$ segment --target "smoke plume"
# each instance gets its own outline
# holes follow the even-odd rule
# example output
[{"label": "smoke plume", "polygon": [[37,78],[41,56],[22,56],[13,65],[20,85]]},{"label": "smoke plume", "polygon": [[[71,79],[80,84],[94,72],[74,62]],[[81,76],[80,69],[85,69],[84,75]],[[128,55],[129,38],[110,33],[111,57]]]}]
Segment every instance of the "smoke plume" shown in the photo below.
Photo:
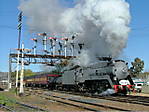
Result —
[{"label": "smoke plume", "polygon": [[129,8],[129,4],[123,0],[78,0],[73,8],[68,8],[64,6],[60,5],[60,0],[22,0],[22,1],[19,7],[20,10],[23,11],[24,15],[27,16],[27,23],[31,29],[35,31],[46,32],[81,32],[77,38],[76,37],[76,42],[84,43],[84,48],[83,46],[84,51],[80,54],[80,58],[78,59],[82,59],[79,62],[83,59],[82,56],[89,58],[85,64],[90,61],[92,61],[96,59],[96,57],[101,56],[107,56],[118,57],[119,55],[126,46],[128,35],[130,29],[128,26],[130,22],[131,17],[130,16]]},{"label": "smoke plume", "polygon": [[61,24],[57,24],[57,23],[61,17],[60,16],[64,11],[64,7],[63,7],[59,4],[58,0],[21,0],[21,2],[19,8],[23,13],[23,15],[27,17],[27,25],[29,26],[29,30],[32,32],[53,32],[58,31],[63,27],[59,25]]}]

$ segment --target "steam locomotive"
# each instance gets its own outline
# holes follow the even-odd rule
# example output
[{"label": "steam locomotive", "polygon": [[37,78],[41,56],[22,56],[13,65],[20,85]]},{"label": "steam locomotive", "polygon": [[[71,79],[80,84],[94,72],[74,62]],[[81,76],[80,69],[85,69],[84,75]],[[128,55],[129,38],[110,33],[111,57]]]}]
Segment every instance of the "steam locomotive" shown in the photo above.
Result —
[{"label": "steam locomotive", "polygon": [[[96,93],[100,93],[107,90],[108,89],[114,89],[115,91],[115,93],[120,93],[125,94],[132,89],[134,84],[132,80],[128,71],[128,67],[126,62],[122,60],[112,60],[111,58],[105,57],[101,57],[103,58],[99,58],[99,62],[85,66],[87,67],[76,65],[70,65],[64,69],[63,73],[51,74],[42,74],[25,78],[25,85],[28,86],[34,86],[47,87],[51,89],[67,90],[71,90],[83,92]],[[120,82],[121,80],[125,80],[129,81],[129,84],[121,85]]]}]

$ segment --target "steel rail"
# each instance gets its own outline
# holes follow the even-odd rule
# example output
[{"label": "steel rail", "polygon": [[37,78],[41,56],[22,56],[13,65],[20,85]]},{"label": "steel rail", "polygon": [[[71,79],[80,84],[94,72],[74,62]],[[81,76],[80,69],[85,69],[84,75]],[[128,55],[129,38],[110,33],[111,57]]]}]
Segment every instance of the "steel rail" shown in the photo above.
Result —
[{"label": "steel rail", "polygon": [[74,99],[61,97],[52,95],[50,95],[50,96],[63,99],[66,100],[68,100],[81,103],[85,104],[94,105],[92,106],[97,106],[110,109],[114,110],[123,111],[130,111],[132,110],[123,109],[110,106],[102,105],[98,104],[85,101],[78,100]]},{"label": "steel rail", "polygon": [[48,110],[43,109],[36,106],[34,106],[27,104],[19,102],[16,102],[16,104],[18,104],[22,106],[30,108],[36,110],[41,111],[48,112]]},{"label": "steel rail", "polygon": [[[149,106],[148,99],[149,97],[145,97],[139,96],[140,97],[128,95],[129,96],[106,96],[105,98],[105,96],[89,94],[83,94],[75,92],[71,92],[61,91],[55,90],[52,92],[55,92],[67,94],[82,96],[84,96],[92,98],[102,99],[107,100],[120,102],[125,103],[137,104],[145,106]],[[99,105],[93,104],[94,105],[102,107],[108,108],[108,107],[102,105],[98,104]],[[119,110],[120,111],[129,111],[131,110],[127,110],[118,108]],[[113,109],[118,109],[114,107],[109,107],[109,108]],[[88,104],[86,103],[90,104],[89,102],[81,102],[84,103]],[[46,90],[47,92],[49,91],[47,90]],[[41,91],[40,94],[42,93]],[[68,99],[71,100],[73,99]],[[45,92],[45,89],[44,90]],[[140,99],[137,99],[138,98]]]},{"label": "steel rail", "polygon": [[[149,97],[145,97],[139,96],[138,98],[143,98],[140,100],[141,99],[137,99],[137,97],[138,96],[131,96],[133,95],[121,97],[122,96],[106,96],[105,98],[105,96],[90,94],[82,94],[77,92],[73,92],[59,91],[55,90],[57,91],[55,92],[64,93],[75,95],[84,96],[88,97],[93,98],[103,99],[112,101],[125,102],[129,103],[142,105],[147,106],[149,106]],[[136,98],[136,99],[130,99],[132,98]],[[124,98],[126,99],[121,99]]]},{"label": "steel rail", "polygon": [[[50,100],[54,101],[64,104],[76,107],[84,109],[89,111],[93,111],[98,112],[96,111],[100,112],[100,111],[95,109],[83,106],[71,103],[68,103],[68,102],[56,99],[51,99],[47,97],[46,97],[39,95],[37,92],[36,96],[38,94],[38,96],[47,100],[48,100],[52,101]],[[62,99],[62,98],[61,97],[61,99]]]},{"label": "steel rail", "polygon": [[[33,106],[29,104],[21,103],[23,102],[14,101],[9,99],[8,101],[13,102],[11,103],[17,104],[23,107],[25,107],[36,110],[41,111],[48,112],[48,110],[43,109],[36,106]],[[12,112],[15,112],[13,109],[8,107],[8,106],[1,104],[0,103],[0,107],[2,107]]]},{"label": "steel rail", "polygon": [[16,112],[11,108],[10,107],[3,105],[5,104],[0,104],[0,108],[6,109],[7,110],[11,112]]},{"label": "steel rail", "polygon": [[[99,110],[92,108],[90,108],[86,106],[77,105],[73,103],[71,103],[65,102],[68,101],[72,101],[76,103],[87,104],[91,106],[96,106],[96,108],[100,108],[101,107],[102,108],[114,110],[121,111],[130,111],[132,110],[118,108],[116,107],[109,106],[97,104],[98,103],[93,103],[85,101],[84,101],[73,99],[61,97],[59,96],[51,95],[47,94],[49,95],[44,94],[44,95],[52,97],[57,98],[64,100],[66,100],[66,101],[61,101],[56,99],[52,100],[54,101],[65,104],[78,107],[81,108],[91,111],[98,111],[99,112]],[[44,98],[48,100],[51,100],[51,98],[46,98],[48,97],[41,96],[41,91],[40,93],[36,92],[35,95],[37,95],[42,98]]]}]

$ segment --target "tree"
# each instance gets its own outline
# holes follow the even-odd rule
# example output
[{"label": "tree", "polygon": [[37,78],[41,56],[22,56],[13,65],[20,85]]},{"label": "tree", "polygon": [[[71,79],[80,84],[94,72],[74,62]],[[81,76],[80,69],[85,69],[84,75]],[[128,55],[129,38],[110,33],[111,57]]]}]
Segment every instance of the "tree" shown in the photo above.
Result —
[{"label": "tree", "polygon": [[145,79],[145,80],[149,78],[149,72],[143,72],[145,73],[141,73],[139,76],[139,78]]},{"label": "tree", "polygon": [[34,71],[33,73],[32,70],[28,69],[25,69],[24,72],[24,76],[30,76],[35,75]]},{"label": "tree", "polygon": [[[24,73],[25,78],[26,76],[30,76],[35,75],[34,71],[33,73],[32,70],[28,69],[26,69],[25,68]],[[15,71],[11,73],[11,77],[14,78],[16,77],[16,71]],[[19,72],[19,76],[21,72],[21,71],[20,69]]]},{"label": "tree", "polygon": [[140,58],[136,58],[135,57],[134,62],[131,62],[132,66],[131,68],[130,66],[130,72],[133,77],[135,77],[140,73],[143,71],[144,67],[144,60],[143,62]]}]

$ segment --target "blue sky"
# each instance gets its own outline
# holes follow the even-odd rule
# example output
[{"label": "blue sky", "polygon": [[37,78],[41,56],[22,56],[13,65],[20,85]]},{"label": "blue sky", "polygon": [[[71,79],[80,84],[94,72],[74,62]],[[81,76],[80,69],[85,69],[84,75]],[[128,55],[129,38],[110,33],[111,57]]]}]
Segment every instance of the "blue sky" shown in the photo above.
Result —
[{"label": "blue sky", "polygon": [[[125,48],[123,53],[122,56],[125,60],[129,62],[129,63],[134,60],[134,58],[138,57],[145,61],[145,71],[149,71],[149,51],[148,53],[149,47],[149,13],[146,12],[149,11],[149,6],[148,8],[149,2],[149,0],[127,0],[130,4],[131,16],[132,14],[132,20],[130,26],[132,30],[129,35],[128,43],[127,44],[127,48]],[[19,4],[19,0],[0,0],[0,40],[1,38],[0,45],[0,52],[1,50],[0,59],[0,71],[8,71],[8,57],[10,49],[11,48],[17,48],[17,40],[18,36],[17,25],[18,17],[17,17],[19,12],[17,8]],[[25,23],[23,29],[23,33],[22,40],[26,41],[24,42],[30,44],[26,46],[29,47],[31,46],[30,37],[31,36],[28,32],[26,28]],[[63,1],[69,1],[69,3],[63,3],[66,5],[71,7],[73,3],[71,1],[73,0],[60,0]]]}]

